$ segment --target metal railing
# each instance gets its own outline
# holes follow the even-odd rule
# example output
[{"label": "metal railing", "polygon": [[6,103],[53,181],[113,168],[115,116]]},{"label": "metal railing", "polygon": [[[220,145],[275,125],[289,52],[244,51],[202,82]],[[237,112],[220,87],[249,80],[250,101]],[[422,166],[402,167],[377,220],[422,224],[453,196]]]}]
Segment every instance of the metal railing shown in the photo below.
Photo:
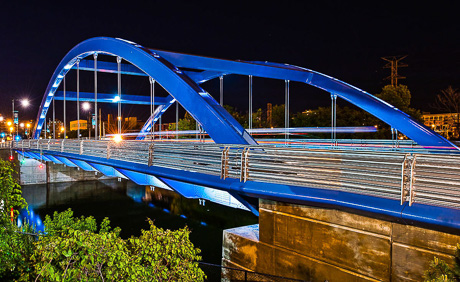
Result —
[{"label": "metal railing", "polygon": [[40,153],[59,152],[77,154],[188,171],[219,176],[223,179],[230,178],[238,179],[242,182],[253,181],[344,191],[393,199],[411,205],[415,202],[433,205],[460,208],[460,155],[448,154],[431,154],[421,153],[364,151],[313,149],[265,146],[226,145],[207,143],[132,141],[123,141],[119,143],[112,141],[74,140],[25,140],[10,143],[13,149],[20,150],[32,150]]}]

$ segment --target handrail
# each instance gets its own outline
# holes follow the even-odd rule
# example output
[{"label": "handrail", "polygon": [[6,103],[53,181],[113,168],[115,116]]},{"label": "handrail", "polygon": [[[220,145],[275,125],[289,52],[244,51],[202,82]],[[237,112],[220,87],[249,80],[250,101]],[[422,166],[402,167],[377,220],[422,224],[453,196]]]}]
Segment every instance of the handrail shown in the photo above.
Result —
[{"label": "handrail", "polygon": [[403,206],[406,202],[411,206],[414,202],[432,205],[460,208],[460,156],[452,154],[433,154],[390,151],[386,152],[314,149],[267,146],[256,146],[223,144],[175,142],[127,141],[117,142],[106,140],[70,140],[30,140],[26,142],[15,141],[10,143],[1,143],[2,148],[7,145],[16,150],[36,151],[41,154],[66,153],[83,155],[188,171],[218,176],[222,179],[233,178],[242,182],[253,181],[350,192],[399,200]]}]

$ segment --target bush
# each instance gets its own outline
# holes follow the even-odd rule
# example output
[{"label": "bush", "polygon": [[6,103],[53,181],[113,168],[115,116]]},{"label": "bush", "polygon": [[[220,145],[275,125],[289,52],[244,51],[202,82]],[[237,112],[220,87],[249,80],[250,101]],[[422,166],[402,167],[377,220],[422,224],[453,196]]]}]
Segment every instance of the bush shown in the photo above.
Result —
[{"label": "bush", "polygon": [[0,280],[11,280],[16,279],[30,271],[30,263],[29,259],[33,251],[33,243],[34,239],[28,235],[22,234],[23,231],[31,231],[30,227],[26,225],[20,228],[13,224],[16,220],[11,221],[11,208],[13,211],[13,217],[16,218],[20,209],[26,207],[26,203],[22,195],[21,188],[13,176],[14,174],[13,164],[7,161],[0,160]]},{"label": "bush", "polygon": [[47,236],[43,236],[37,241],[35,250],[32,260],[37,278],[42,281],[72,281],[76,280],[93,281],[102,281],[106,280],[115,281],[203,281],[204,273],[199,269],[197,261],[201,259],[198,255],[200,250],[194,247],[189,238],[189,231],[187,227],[174,231],[164,230],[155,226],[149,218],[150,230],[142,230],[142,236],[124,240],[119,237],[120,228],[112,230],[108,218],[104,219],[97,233],[97,225],[93,217],[74,218],[71,209],[61,213],[55,212],[53,218],[47,216],[44,222]]},{"label": "bush", "polygon": [[441,260],[436,257],[434,259],[430,264],[430,268],[425,272],[425,281],[430,282],[460,282],[460,244],[457,244],[457,249],[455,255],[455,265],[452,267],[442,260]]},{"label": "bush", "polygon": [[10,212],[12,207],[15,219],[20,209],[26,207],[26,203],[22,196],[21,188],[13,177],[14,171],[11,163],[0,159],[0,280],[39,281],[72,281],[76,280],[95,281],[203,281],[205,276],[203,272],[198,266],[200,249],[194,247],[189,238],[190,231],[187,227],[174,231],[164,230],[155,226],[152,220],[148,219],[150,226],[149,230],[142,230],[142,235],[124,240],[119,236],[120,228],[111,229],[109,220],[105,218],[98,227],[96,220],[92,217],[85,217],[75,218],[70,209],[61,213],[55,212],[53,217],[46,216],[44,223],[46,233],[39,236],[32,236],[23,232],[32,233],[32,228],[26,224],[19,229],[11,220]]}]

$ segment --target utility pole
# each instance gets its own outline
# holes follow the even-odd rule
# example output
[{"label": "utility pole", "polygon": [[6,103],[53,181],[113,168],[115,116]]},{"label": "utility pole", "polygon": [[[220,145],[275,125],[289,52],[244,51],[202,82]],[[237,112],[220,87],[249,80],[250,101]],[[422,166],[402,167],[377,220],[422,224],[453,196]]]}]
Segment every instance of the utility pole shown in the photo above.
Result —
[{"label": "utility pole", "polygon": [[380,58],[384,60],[388,62],[387,63],[383,68],[390,68],[391,70],[391,75],[385,79],[390,79],[392,87],[393,86],[397,86],[398,84],[398,79],[404,79],[407,77],[399,76],[398,73],[398,67],[407,67],[408,65],[404,63],[401,63],[402,60],[408,56],[406,55],[403,56],[396,56],[382,57]]},{"label": "utility pole", "polygon": [[270,128],[273,127],[272,118],[272,105],[271,103],[267,103],[267,124]]}]

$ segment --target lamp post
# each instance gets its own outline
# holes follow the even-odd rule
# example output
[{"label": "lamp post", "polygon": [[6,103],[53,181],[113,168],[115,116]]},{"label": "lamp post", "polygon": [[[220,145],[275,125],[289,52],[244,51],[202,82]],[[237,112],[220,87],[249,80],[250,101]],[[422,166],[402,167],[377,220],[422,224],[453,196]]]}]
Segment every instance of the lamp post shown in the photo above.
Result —
[{"label": "lamp post", "polygon": [[90,140],[91,134],[91,128],[92,124],[90,116],[91,112],[90,113],[91,106],[88,102],[84,102],[83,104],[82,102],[82,109],[87,112],[88,112],[88,117],[90,125],[89,123],[89,126],[87,121],[87,124],[88,136]]},{"label": "lamp post", "polygon": [[14,108],[15,100],[20,101],[22,106],[26,108],[27,107],[28,107],[30,103],[29,102],[27,99],[21,99],[23,100],[16,99],[12,99],[12,109],[13,119],[13,123],[16,124],[16,134],[18,137],[19,124],[19,120],[18,115],[17,113],[15,117],[15,112]]},{"label": "lamp post", "polygon": [[31,138],[30,137],[30,130],[31,124],[29,123],[26,124],[27,132],[27,139]]}]

